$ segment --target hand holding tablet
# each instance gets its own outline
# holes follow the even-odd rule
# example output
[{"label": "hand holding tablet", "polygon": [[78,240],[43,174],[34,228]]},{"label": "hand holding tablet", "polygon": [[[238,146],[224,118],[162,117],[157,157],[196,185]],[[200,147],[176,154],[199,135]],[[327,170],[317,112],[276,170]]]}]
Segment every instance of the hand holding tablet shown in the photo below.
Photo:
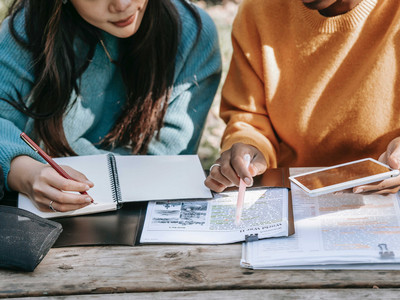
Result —
[{"label": "hand holding tablet", "polygon": [[371,158],[367,158],[351,162],[328,167],[305,173],[289,177],[290,180],[312,196],[320,195],[337,191],[382,180],[399,175],[400,171],[392,169],[388,166],[378,161]]}]

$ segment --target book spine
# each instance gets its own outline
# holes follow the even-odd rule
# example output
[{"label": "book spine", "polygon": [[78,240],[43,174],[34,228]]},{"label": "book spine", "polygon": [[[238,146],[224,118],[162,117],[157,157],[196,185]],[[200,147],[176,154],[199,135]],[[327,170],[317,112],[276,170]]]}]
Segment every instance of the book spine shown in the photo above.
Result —
[{"label": "book spine", "polygon": [[118,203],[117,204],[117,208],[120,208],[122,205],[122,197],[121,192],[118,175],[117,166],[115,156],[111,153],[107,154],[108,162],[109,173],[111,188],[113,196],[113,201]]}]

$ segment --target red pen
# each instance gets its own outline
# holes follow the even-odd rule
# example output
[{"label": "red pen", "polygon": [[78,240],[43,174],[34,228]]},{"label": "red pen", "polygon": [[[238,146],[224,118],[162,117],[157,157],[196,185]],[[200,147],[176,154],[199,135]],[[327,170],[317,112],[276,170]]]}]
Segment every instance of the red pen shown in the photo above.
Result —
[{"label": "red pen", "polygon": [[[23,132],[20,135],[21,139],[25,142],[36,152],[54,169],[62,176],[67,179],[70,179],[76,181],[76,180],[71,177],[47,154],[32,140]],[[84,195],[88,195],[87,192],[83,191],[85,192],[79,192]]]}]

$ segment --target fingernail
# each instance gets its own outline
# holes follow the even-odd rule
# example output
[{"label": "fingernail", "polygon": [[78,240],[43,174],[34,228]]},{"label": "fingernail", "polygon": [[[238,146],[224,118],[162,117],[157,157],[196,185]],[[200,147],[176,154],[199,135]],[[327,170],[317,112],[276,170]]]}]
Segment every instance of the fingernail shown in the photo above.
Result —
[{"label": "fingernail", "polygon": [[245,176],[244,181],[246,184],[246,185],[250,186],[248,185],[251,185],[251,179],[247,177],[246,178]]},{"label": "fingernail", "polygon": [[94,185],[94,183],[89,180],[85,181],[90,185]]},{"label": "fingernail", "polygon": [[86,199],[85,197],[85,202],[90,203],[94,202],[93,201],[91,198],[87,197]]},{"label": "fingernail", "polygon": [[90,188],[87,184],[85,187],[85,191],[88,191]]},{"label": "fingernail", "polygon": [[354,193],[362,193],[364,190],[361,188],[356,188],[354,191]]}]

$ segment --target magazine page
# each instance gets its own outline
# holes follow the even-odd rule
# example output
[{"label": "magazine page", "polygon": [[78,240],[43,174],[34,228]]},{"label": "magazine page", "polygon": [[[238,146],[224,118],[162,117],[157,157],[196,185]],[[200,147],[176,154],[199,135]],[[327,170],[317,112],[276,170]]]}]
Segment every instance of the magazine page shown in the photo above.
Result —
[{"label": "magazine page", "polygon": [[163,201],[149,202],[144,225],[140,241],[142,243],[182,243],[205,244],[220,244],[244,241],[247,236],[255,235],[259,238],[282,236],[288,236],[288,189],[284,188],[261,188],[246,190],[244,207],[240,224],[235,225],[235,212],[238,192],[228,192],[216,194],[213,200],[193,201]]}]

